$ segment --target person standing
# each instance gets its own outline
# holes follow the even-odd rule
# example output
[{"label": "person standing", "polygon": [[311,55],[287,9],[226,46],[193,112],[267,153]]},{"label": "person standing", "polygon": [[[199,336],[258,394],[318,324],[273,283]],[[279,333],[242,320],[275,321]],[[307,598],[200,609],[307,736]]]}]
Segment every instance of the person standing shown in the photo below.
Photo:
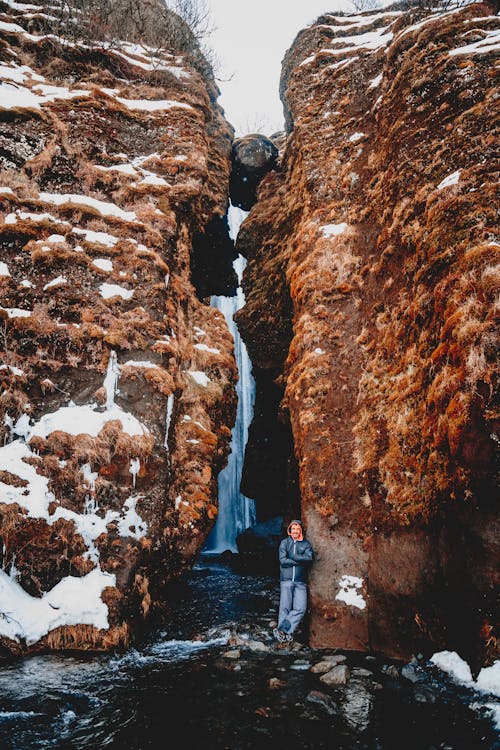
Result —
[{"label": "person standing", "polygon": [[278,619],[278,627],[273,629],[273,634],[280,643],[293,641],[293,634],[300,623],[307,609],[307,581],[309,569],[313,560],[313,551],[310,542],[305,538],[301,520],[293,519],[287,527],[287,537],[281,541],[279,548],[280,576],[280,599]]}]

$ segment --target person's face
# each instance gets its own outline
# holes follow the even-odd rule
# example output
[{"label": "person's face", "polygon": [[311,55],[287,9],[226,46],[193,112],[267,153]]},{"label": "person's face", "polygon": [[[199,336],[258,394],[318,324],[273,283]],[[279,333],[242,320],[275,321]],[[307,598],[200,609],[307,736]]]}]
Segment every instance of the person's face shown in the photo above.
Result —
[{"label": "person's face", "polygon": [[300,540],[302,537],[302,529],[300,525],[295,523],[291,525],[290,530],[290,536],[295,540]]}]

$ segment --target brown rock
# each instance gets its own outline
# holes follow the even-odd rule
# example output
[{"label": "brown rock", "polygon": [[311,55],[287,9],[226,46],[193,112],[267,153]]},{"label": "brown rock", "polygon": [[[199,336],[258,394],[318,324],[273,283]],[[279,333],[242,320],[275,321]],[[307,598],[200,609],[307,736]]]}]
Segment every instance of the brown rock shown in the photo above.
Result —
[{"label": "brown rock", "polygon": [[[313,646],[384,653],[397,659],[462,643],[465,657],[476,668],[490,657],[485,632],[497,622],[499,517],[491,499],[498,496],[496,400],[498,333],[494,328],[494,265],[498,263],[498,247],[490,243],[496,226],[497,181],[489,136],[495,129],[494,49],[480,55],[464,44],[474,17],[474,32],[483,37],[500,26],[484,4],[475,4],[449,16],[423,17],[416,27],[412,13],[394,17],[381,10],[370,16],[369,25],[353,29],[355,18],[325,16],[299,34],[285,56],[280,89],[285,109],[288,137],[278,168],[261,179],[256,202],[240,231],[238,243],[248,260],[242,281],[247,303],[237,314],[237,323],[254,362],[258,392],[270,381],[279,391],[275,422],[290,427],[289,467],[297,457],[297,506],[317,556],[310,578],[310,639]],[[261,416],[251,439],[244,475],[261,476],[264,436]],[[367,29],[378,35],[383,28],[393,34],[386,48],[350,50],[348,38]],[[268,465],[283,465],[283,442],[269,440]],[[335,72],[325,46],[334,48]]]},{"label": "brown rock", "polygon": [[350,675],[350,671],[346,664],[342,664],[336,666],[332,669],[324,674],[320,675],[320,681],[329,686],[346,684],[348,682]]}]

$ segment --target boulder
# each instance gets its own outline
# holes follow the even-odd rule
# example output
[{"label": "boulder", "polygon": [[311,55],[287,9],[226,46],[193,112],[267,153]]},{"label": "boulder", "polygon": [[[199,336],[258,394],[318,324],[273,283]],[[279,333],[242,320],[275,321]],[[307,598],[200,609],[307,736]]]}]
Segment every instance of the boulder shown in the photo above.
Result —
[{"label": "boulder", "polygon": [[232,148],[232,167],[229,186],[230,196],[232,204],[248,211],[256,201],[256,193],[258,185],[263,176],[275,167],[279,151],[271,139],[261,134],[250,134],[234,140]]}]

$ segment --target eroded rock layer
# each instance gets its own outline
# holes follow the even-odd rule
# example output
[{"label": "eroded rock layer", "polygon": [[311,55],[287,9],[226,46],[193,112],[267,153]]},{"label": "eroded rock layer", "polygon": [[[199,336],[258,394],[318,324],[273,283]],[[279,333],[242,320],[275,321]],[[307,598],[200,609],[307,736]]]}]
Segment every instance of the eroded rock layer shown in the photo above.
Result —
[{"label": "eroded rock layer", "polygon": [[0,640],[8,650],[45,648],[106,648],[127,643],[136,625],[162,600],[162,585],[192,564],[214,522],[217,511],[217,474],[226,462],[236,406],[233,342],[221,312],[199,302],[191,281],[192,239],[196,235],[199,254],[206,226],[225,223],[232,133],[216,101],[219,93],[212,78],[186,56],[135,44],[88,45],[65,40],[50,32],[50,17],[31,4],[0,3],[0,169],[0,438]]},{"label": "eroded rock layer", "polygon": [[492,68],[499,51],[499,20],[487,5],[479,4],[439,15],[387,11],[348,17],[324,16],[299,34],[284,60],[281,89],[289,132],[280,170],[264,177],[255,206],[241,228],[237,246],[249,259],[242,282],[247,302],[237,320],[255,365],[278,373],[276,382],[284,387],[282,410],[289,413],[299,468],[302,511],[317,556],[311,580],[311,638],[313,645],[378,651],[401,657],[436,648],[454,648],[476,666],[491,657],[498,643],[498,575],[499,567],[498,480],[497,323],[498,305],[497,168],[498,108]]}]

